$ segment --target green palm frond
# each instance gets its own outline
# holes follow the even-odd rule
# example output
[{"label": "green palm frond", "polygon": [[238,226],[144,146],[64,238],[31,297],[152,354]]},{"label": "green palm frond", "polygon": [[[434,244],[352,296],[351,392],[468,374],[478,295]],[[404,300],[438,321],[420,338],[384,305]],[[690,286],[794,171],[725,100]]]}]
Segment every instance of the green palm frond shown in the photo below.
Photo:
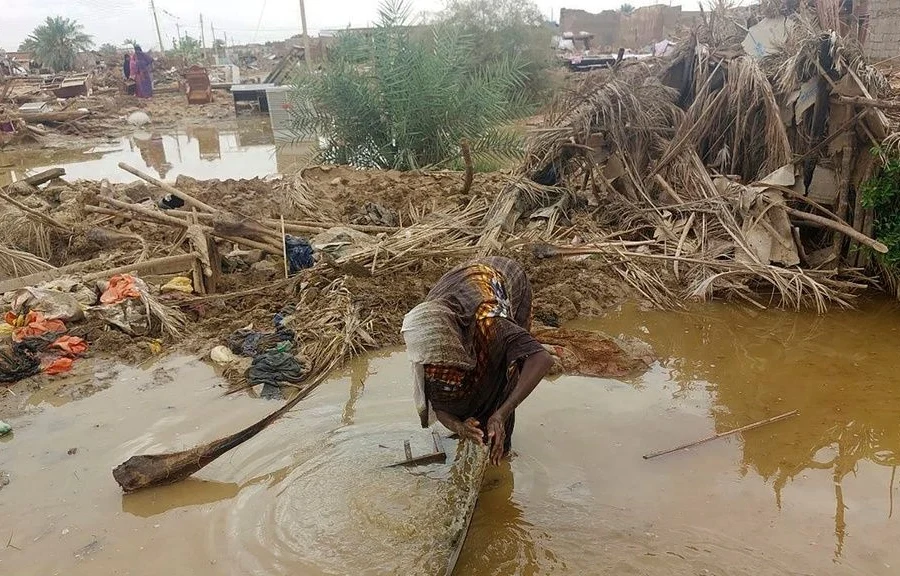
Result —
[{"label": "green palm frond", "polygon": [[74,20],[58,16],[47,17],[44,23],[36,27],[21,45],[19,50],[32,52],[36,60],[46,67],[55,71],[70,70],[74,67],[76,55],[80,52],[90,49],[94,44],[91,36],[83,32],[83,26]]},{"label": "green palm frond", "polygon": [[[426,33],[407,25],[410,19],[408,6],[403,0],[387,0],[380,5],[379,25],[368,38],[341,36],[326,69],[319,73],[298,78],[293,94],[292,123],[295,134],[306,137],[317,135],[325,141],[320,150],[320,160],[381,168],[412,169],[446,164],[458,156],[460,140],[465,139],[477,144],[473,149],[476,153],[508,158],[516,145],[521,151],[521,143],[496,128],[508,124],[525,110],[523,92],[527,80],[521,59],[502,56],[486,65],[476,65],[472,53],[477,43],[461,27],[437,25]],[[492,151],[488,149],[492,145],[500,147]]]}]

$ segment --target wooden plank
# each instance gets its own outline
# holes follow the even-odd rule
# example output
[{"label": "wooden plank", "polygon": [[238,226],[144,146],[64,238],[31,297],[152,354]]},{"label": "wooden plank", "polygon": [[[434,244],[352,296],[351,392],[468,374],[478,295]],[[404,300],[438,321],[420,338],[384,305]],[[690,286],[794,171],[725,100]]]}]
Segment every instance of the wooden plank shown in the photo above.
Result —
[{"label": "wooden plank", "polygon": [[25,178],[23,181],[33,186],[39,186],[51,180],[64,176],[66,173],[65,169],[61,168],[52,168]]},{"label": "wooden plank", "polygon": [[[154,274],[165,274],[184,271],[190,268],[196,257],[193,253],[165,257],[134,264],[82,275],[82,279],[87,281],[104,278],[117,274],[132,272]],[[67,275],[75,274],[100,262],[95,260],[72,264],[64,267],[43,271],[33,274],[0,282],[0,294],[54,280]]]},{"label": "wooden plank", "polygon": [[198,259],[195,253],[190,253],[164,257],[88,274],[81,277],[86,281],[104,279],[117,274],[125,274],[129,273],[150,275],[157,274],[167,274],[184,271],[190,269],[194,261]]}]

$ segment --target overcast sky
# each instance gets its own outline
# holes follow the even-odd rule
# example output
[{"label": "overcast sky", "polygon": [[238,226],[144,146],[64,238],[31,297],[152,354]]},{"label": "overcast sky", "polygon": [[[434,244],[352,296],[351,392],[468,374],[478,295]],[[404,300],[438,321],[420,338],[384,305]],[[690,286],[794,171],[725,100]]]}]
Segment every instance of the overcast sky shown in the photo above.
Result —
[{"label": "overcast sky", "polygon": [[[20,42],[48,15],[59,15],[75,19],[83,24],[85,32],[92,35],[97,45],[107,42],[121,44],[125,38],[134,38],[146,48],[154,48],[158,45],[148,0],[0,0],[0,49],[16,50]],[[163,39],[168,44],[177,33],[176,25],[192,36],[200,37],[199,16],[203,13],[207,45],[211,42],[210,24],[214,25],[217,39],[226,34],[237,43],[284,39],[300,30],[298,0],[155,0]],[[312,35],[322,29],[368,26],[376,18],[378,0],[306,0],[308,25]],[[537,0],[543,12],[557,21],[560,7],[578,8],[596,12],[601,10],[616,8],[625,0]],[[415,12],[427,12],[440,10],[445,0],[411,0]],[[635,6],[654,4],[652,0],[628,0]],[[695,0],[674,1],[674,5],[696,6]]]}]

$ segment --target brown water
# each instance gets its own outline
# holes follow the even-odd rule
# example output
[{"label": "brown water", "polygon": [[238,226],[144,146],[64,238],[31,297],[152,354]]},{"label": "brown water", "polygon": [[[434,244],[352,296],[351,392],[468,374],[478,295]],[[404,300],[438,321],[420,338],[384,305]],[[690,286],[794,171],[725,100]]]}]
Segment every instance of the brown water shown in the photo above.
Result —
[{"label": "brown water", "polygon": [[60,167],[66,169],[66,180],[86,179],[97,180],[105,178],[113,182],[131,182],[138,178],[118,168],[119,162],[125,162],[160,179],[174,181],[180,174],[199,179],[237,179],[280,174],[297,169],[310,151],[310,145],[290,145],[276,144],[268,120],[244,119],[230,129],[222,129],[212,126],[191,126],[172,131],[160,132],[149,129],[136,129],[131,135],[109,139],[102,144],[83,149],[43,148],[12,152],[0,152],[0,186],[10,184],[12,171],[19,178],[49,168]]},{"label": "brown water", "polygon": [[[653,345],[661,359],[648,373],[628,382],[570,377],[543,383],[518,411],[513,460],[489,471],[456,574],[761,575],[803,574],[890,575],[900,568],[900,526],[892,513],[900,479],[894,474],[900,443],[900,385],[896,384],[899,308],[876,302],[861,312],[838,312],[822,317],[709,305],[684,313],[642,312],[631,306],[605,319],[576,324],[640,337]],[[244,397],[224,398],[210,367],[177,357],[149,370],[125,369],[110,390],[12,422],[19,431],[0,444],[0,469],[10,473],[11,483],[0,491],[0,574],[434,574],[434,556],[453,512],[447,492],[447,467],[435,466],[418,474],[381,468],[402,456],[402,439],[412,438],[415,454],[429,451],[430,435],[418,429],[409,397],[406,360],[400,352],[362,359],[324,385],[288,417],[181,484],[123,497],[111,478],[110,468],[133,453],[184,448],[234,430],[270,410],[273,404]],[[646,462],[640,455],[794,409],[802,412],[791,420]]]}]

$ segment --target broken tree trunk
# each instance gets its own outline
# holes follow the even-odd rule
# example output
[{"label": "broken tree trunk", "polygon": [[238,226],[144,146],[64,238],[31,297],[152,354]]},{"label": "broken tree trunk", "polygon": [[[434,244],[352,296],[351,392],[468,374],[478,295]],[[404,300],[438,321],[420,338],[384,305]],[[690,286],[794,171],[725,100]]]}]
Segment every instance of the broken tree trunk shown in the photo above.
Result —
[{"label": "broken tree trunk", "polygon": [[182,272],[190,268],[198,258],[196,254],[192,253],[164,257],[92,273],[83,276],[83,279],[87,281],[107,278],[117,274],[125,274],[129,273],[154,275],[155,274],[168,274],[176,272]]},{"label": "broken tree trunk", "polygon": [[[187,229],[190,224],[188,221],[173,217],[163,212],[151,210],[142,206],[131,204],[107,197],[99,197],[99,201],[134,214],[130,215],[125,212],[114,214],[118,216],[140,220],[146,220],[154,223]],[[218,232],[211,227],[198,225],[199,229],[206,233],[217,237],[226,240],[252,248],[259,249],[270,254],[280,256],[282,252],[281,248],[269,243],[259,242],[245,238],[230,235]]]},{"label": "broken tree trunk", "polygon": [[126,493],[154,486],[174,483],[184,479],[201,469],[223,454],[253,437],[290,410],[311,393],[328,375],[333,365],[324,370],[293,398],[279,409],[253,424],[236,433],[192,449],[176,453],[133,456],[112,470],[115,480]]},{"label": "broken tree trunk", "polygon": [[[845,145],[842,151],[841,170],[840,174],[838,203],[836,212],[839,218],[843,221],[847,220],[849,209],[849,200],[851,169],[851,163],[853,152],[853,148],[849,145]],[[840,258],[843,251],[844,237],[838,232],[834,233],[833,247],[836,258]]]},{"label": "broken tree trunk", "polygon": [[[88,280],[105,278],[116,274],[127,273],[133,271],[137,273],[148,272],[156,274],[166,274],[189,269],[192,261],[196,259],[195,254],[182,254],[174,256],[155,259],[120,267],[93,272],[83,276],[83,279]],[[0,282],[0,294],[58,279],[65,276],[78,274],[86,268],[101,264],[98,260],[81,262],[58,268],[44,271],[17,278],[13,278]]]}]

